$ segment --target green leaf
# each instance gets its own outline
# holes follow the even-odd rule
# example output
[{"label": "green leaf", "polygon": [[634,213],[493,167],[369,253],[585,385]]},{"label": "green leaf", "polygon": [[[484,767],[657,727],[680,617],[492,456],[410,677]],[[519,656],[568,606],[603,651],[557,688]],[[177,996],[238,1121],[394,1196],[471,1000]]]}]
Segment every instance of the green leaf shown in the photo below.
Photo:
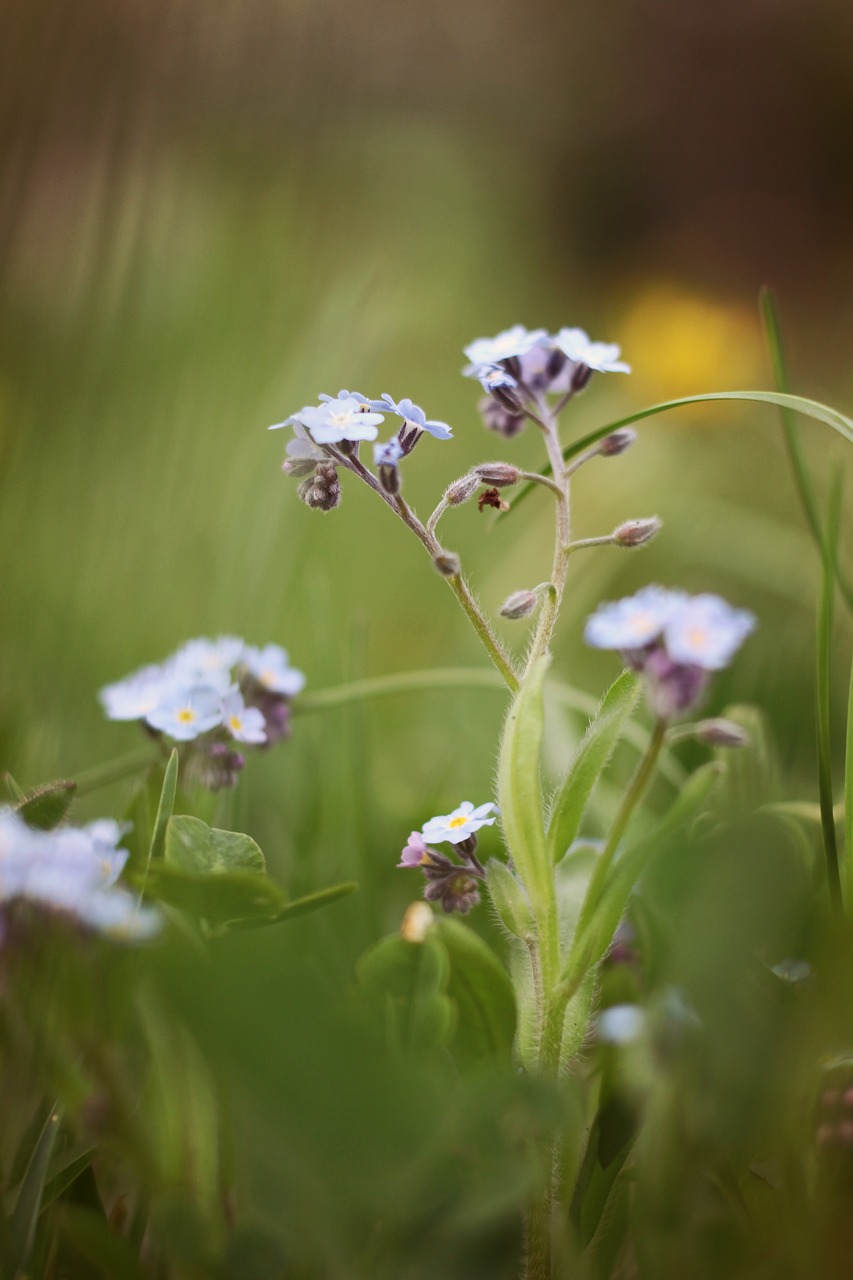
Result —
[{"label": "green leaf", "polygon": [[567,851],[577,836],[583,814],[597,780],[605,768],[620,737],[625,723],[636,705],[639,689],[638,679],[633,672],[625,671],[615,681],[605,695],[596,714],[589,724],[563,782],[553,802],[547,836],[548,849],[551,862],[556,863]]},{"label": "green leaf", "polygon": [[164,854],[167,824],[173,812],[178,778],[178,750],[173,748],[165,772],[149,852],[149,863],[163,859]]},{"label": "green leaf", "polygon": [[568,947],[572,943],[588,888],[600,851],[598,847],[589,843],[577,842],[558,863],[553,872],[560,924],[561,939]]},{"label": "green leaf", "polygon": [[70,780],[60,780],[40,786],[29,793],[15,806],[17,814],[31,827],[43,830],[51,830],[58,826],[66,815],[74,798],[77,783]]},{"label": "green leaf", "polygon": [[245,834],[212,828],[198,818],[186,815],[174,815],[168,821],[165,832],[164,849],[166,864],[182,871],[195,874],[219,874],[235,871],[264,876],[266,870],[263,853],[255,841]]},{"label": "green leaf", "polygon": [[32,1252],[48,1168],[61,1124],[61,1109],[57,1105],[51,1109],[34,1148],[26,1170],[11,1218],[10,1233],[15,1253],[16,1275],[24,1275]]},{"label": "green leaf", "polygon": [[63,1154],[62,1158],[52,1162],[48,1177],[45,1183],[41,1206],[42,1212],[62,1195],[91,1164],[97,1155],[99,1149],[97,1145],[88,1144]]},{"label": "green leaf", "polygon": [[269,922],[280,916],[288,904],[285,894],[272,880],[255,872],[220,872],[199,874],[180,870],[164,862],[150,868],[145,884],[145,896],[164,902],[206,920],[212,924],[224,924],[232,921],[261,918]]},{"label": "green leaf", "polygon": [[717,759],[725,766],[722,780],[720,804],[725,811],[733,815],[749,815],[764,800],[772,801],[780,792],[780,770],[775,747],[764,713],[757,707],[747,704],[739,704],[724,708],[723,717],[745,730],[749,741],[742,747],[735,749],[719,748],[715,754]]},{"label": "green leaf", "polygon": [[487,866],[487,886],[494,906],[502,922],[509,932],[522,941],[534,936],[535,925],[529,901],[522,885],[507,865],[498,859],[491,859]]},{"label": "green leaf", "polygon": [[[849,442],[853,444],[853,421],[830,407],[806,398],[779,392],[759,391],[735,391],[702,394],[679,398],[651,406],[601,427],[569,445],[563,451],[564,460],[568,460],[583,452],[611,433],[640,420],[692,404],[719,401],[737,401],[763,403],[790,410],[830,426]],[[532,481],[515,490],[511,511],[536,487]],[[544,463],[539,472],[547,476],[551,474],[550,464]]]},{"label": "green leaf", "polygon": [[358,890],[358,883],[354,881],[342,882],[290,901],[280,910],[271,923],[275,923],[316,910],[352,893]]},{"label": "green leaf", "polygon": [[510,710],[503,733],[498,768],[498,800],[504,833],[510,853],[535,909],[551,897],[551,866],[547,851],[543,818],[540,755],[544,717],[542,684],[550,659],[544,656],[537,659],[528,672]]},{"label": "green leaf", "polygon": [[450,963],[448,994],[456,1006],[457,1016],[451,1047],[463,1063],[471,1063],[485,1058],[508,1062],[512,1051],[516,1027],[516,1005],[514,991],[507,971],[486,943],[468,926],[452,918],[436,920],[435,930],[447,950]]},{"label": "green leaf", "polygon": [[362,992],[384,1019],[389,1040],[394,1049],[427,1049],[446,1043],[451,1030],[453,1006],[446,993],[449,971],[449,960],[446,948],[431,929],[428,935],[422,942],[410,942],[397,935],[385,938],[364,953],[357,965],[357,975]]},{"label": "green leaf", "polygon": [[826,544],[818,618],[816,664],[816,691],[818,755],[818,784],[829,897],[833,905],[840,908],[842,904],[842,895],[835,824],[833,811],[832,760],[830,733],[831,677],[831,641],[841,500],[841,473],[836,472],[829,502]]}]

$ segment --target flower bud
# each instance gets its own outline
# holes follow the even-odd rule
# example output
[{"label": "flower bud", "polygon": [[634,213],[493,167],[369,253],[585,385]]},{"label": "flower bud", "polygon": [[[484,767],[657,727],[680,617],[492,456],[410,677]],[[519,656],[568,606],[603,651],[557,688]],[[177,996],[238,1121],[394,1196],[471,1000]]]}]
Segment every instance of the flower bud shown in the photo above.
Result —
[{"label": "flower bud", "polygon": [[478,405],[485,427],[507,438],[511,438],[520,433],[526,423],[523,415],[509,410],[492,396],[488,395],[480,400]]},{"label": "flower bud", "polygon": [[750,736],[746,730],[732,721],[722,718],[713,718],[700,721],[694,726],[694,735],[696,739],[710,746],[733,748],[748,746],[750,742]]},{"label": "flower bud", "polygon": [[444,500],[449,505],[459,505],[469,500],[480,486],[480,479],[476,474],[470,473],[453,482],[445,491]]},{"label": "flower bud", "polygon": [[636,441],[637,434],[632,428],[621,428],[606,436],[599,443],[597,449],[599,455],[608,457],[617,455],[622,453]]},{"label": "flower bud", "polygon": [[413,903],[407,908],[402,921],[400,931],[402,938],[406,941],[413,943],[420,943],[424,941],[429,930],[435,921],[432,910],[426,901],[420,900]]},{"label": "flower bud", "polygon": [[455,553],[443,551],[436,555],[433,559],[434,566],[442,576],[449,577],[457,576],[461,571],[461,561]]},{"label": "flower bud", "polygon": [[661,529],[661,521],[656,517],[645,518],[626,521],[615,529],[612,536],[616,545],[626,548],[632,548],[641,546],[653,539]]},{"label": "flower bud", "polygon": [[579,362],[572,372],[570,382],[572,392],[578,392],[583,390],[588,384],[592,375],[592,369],[587,365]]},{"label": "flower bud", "polygon": [[330,463],[317,464],[314,475],[302,481],[298,489],[298,497],[310,507],[328,511],[336,507],[341,502],[341,489],[335,466]]},{"label": "flower bud", "polygon": [[473,472],[483,483],[498,487],[505,487],[515,485],[519,481],[521,473],[517,467],[501,462],[491,462],[476,466]]},{"label": "flower bud", "polygon": [[293,478],[300,479],[313,474],[316,466],[316,460],[309,457],[293,457],[285,460],[282,467],[282,471]]},{"label": "flower bud", "polygon": [[510,595],[500,608],[500,615],[508,619],[522,619],[530,616],[536,607],[537,597],[534,593],[528,590],[521,590]]}]

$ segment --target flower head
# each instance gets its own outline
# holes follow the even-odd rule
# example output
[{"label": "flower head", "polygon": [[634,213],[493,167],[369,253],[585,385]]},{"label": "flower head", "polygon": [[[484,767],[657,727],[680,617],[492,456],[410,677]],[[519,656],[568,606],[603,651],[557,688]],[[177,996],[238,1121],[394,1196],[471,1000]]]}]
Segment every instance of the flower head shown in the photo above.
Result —
[{"label": "flower head", "polygon": [[230,734],[236,741],[251,744],[260,744],[266,742],[265,721],[263,713],[258,707],[247,707],[240,691],[235,691],[226,695],[222,702],[222,711],[223,723]]},{"label": "flower head", "polygon": [[414,831],[410,834],[409,839],[401,854],[401,861],[396,865],[401,868],[429,865],[433,862],[427,846],[419,832]]},{"label": "flower head", "polygon": [[382,398],[385,410],[403,419],[404,429],[412,430],[413,428],[419,432],[425,431],[437,439],[448,439],[452,437],[452,430],[446,423],[436,420],[430,420],[426,418],[424,410],[419,406],[414,404],[410,398],[404,398],[397,402],[387,393],[383,393]]},{"label": "flower head", "polygon": [[268,692],[291,697],[302,691],[306,682],[306,677],[302,671],[290,665],[287,651],[275,644],[270,643],[261,648],[247,645],[242,649],[241,662],[244,669]]},{"label": "flower head", "polygon": [[351,395],[334,398],[328,398],[319,406],[303,410],[298,419],[308,431],[316,444],[335,444],[345,440],[352,442],[376,440],[378,424],[384,421],[384,415],[372,412],[366,402]]},{"label": "flower head", "polygon": [[489,363],[491,364],[469,364],[462,371],[464,376],[475,378],[479,381],[486,392],[492,392],[500,389],[513,390],[518,387],[518,380],[501,364]]},{"label": "flower head", "polygon": [[464,348],[464,353],[473,366],[492,365],[521,356],[539,343],[547,341],[548,335],[544,329],[529,331],[522,325],[518,324],[492,338],[479,338]]},{"label": "flower head", "polygon": [[456,845],[466,840],[483,826],[491,825],[496,821],[497,807],[492,801],[475,808],[471,802],[465,801],[450,814],[433,817],[423,826],[421,834],[424,841],[434,843],[448,842]]},{"label": "flower head", "polygon": [[583,365],[590,369],[602,372],[614,372],[631,373],[630,366],[619,360],[620,348],[617,344],[604,343],[591,341],[584,330],[577,328],[562,328],[553,339],[555,346],[571,361],[578,365]]},{"label": "flower head", "polygon": [[747,611],[734,608],[721,598],[712,594],[701,594],[690,599],[667,620],[664,631],[664,639],[667,652],[675,662],[694,664],[710,671],[721,669],[727,666],[736,651],[757,625],[754,615]]},{"label": "flower head", "polygon": [[604,604],[588,619],[584,634],[585,642],[594,648],[629,650],[641,648],[659,637],[668,621],[689,600],[686,594],[651,585],[643,588],[634,595],[615,602]]},{"label": "flower head", "polygon": [[208,685],[192,685],[182,687],[176,684],[165,695],[157,706],[146,714],[145,720],[153,728],[178,741],[190,741],[223,723],[222,692]]},{"label": "flower head", "polygon": [[101,689],[98,696],[108,719],[117,721],[142,719],[159,704],[166,682],[166,678],[163,669],[157,666],[147,666],[119,681],[108,685]]}]

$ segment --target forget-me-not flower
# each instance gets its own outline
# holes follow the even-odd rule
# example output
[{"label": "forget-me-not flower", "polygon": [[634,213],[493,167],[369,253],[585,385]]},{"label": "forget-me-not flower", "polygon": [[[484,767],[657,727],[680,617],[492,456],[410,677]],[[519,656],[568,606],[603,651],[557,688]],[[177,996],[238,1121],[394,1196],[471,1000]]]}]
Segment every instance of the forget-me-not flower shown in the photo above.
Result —
[{"label": "forget-me-not flower", "polygon": [[464,348],[464,353],[473,366],[492,365],[521,356],[539,343],[547,342],[548,337],[547,331],[543,329],[528,331],[524,326],[517,324],[491,338],[479,338]]},{"label": "forget-me-not flower", "polygon": [[303,410],[299,418],[317,444],[336,444],[344,441],[357,442],[375,440],[378,433],[378,424],[384,421],[384,415],[367,410],[364,404],[353,396],[346,396],[342,398],[327,399],[322,405]]},{"label": "forget-me-not flower", "polygon": [[278,645],[270,643],[261,648],[247,645],[243,649],[241,664],[257,682],[268,692],[291,697],[302,691],[306,682],[306,677],[302,671],[290,665],[288,653]]},{"label": "forget-me-not flower", "polygon": [[553,343],[571,361],[597,371],[631,373],[631,367],[620,360],[620,345],[592,341],[581,328],[564,328],[553,337]]},{"label": "forget-me-not flower", "polygon": [[415,429],[419,432],[427,432],[437,439],[448,439],[452,437],[452,431],[448,424],[437,420],[430,420],[426,418],[424,410],[419,406],[414,404],[410,398],[404,398],[397,402],[387,393],[383,393],[382,400],[386,411],[396,415],[403,419],[405,429]]},{"label": "forget-me-not flower", "polygon": [[493,824],[496,819],[497,807],[493,802],[488,802],[475,808],[471,802],[463,801],[460,806],[449,814],[434,817],[427,821],[421,831],[422,839],[428,843],[448,842],[454,844],[458,844],[466,840],[482,827]]}]

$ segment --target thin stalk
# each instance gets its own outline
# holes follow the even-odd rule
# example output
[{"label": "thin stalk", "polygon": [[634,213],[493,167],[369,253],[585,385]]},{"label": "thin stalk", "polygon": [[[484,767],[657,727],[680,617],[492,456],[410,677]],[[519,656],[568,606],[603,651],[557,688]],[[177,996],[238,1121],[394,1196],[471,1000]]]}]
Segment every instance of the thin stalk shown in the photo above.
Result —
[{"label": "thin stalk", "polygon": [[555,541],[551,580],[552,591],[548,593],[544,599],[528,657],[526,670],[530,670],[532,664],[538,657],[547,652],[558,616],[566,581],[571,538],[570,529],[570,494],[555,417],[551,417],[543,428],[552,477],[559,491],[556,504],[555,523]]},{"label": "thin stalk", "polygon": [[848,914],[853,914],[853,661],[851,669],[847,716],[845,764],[845,789],[844,810],[845,832],[845,898]]},{"label": "thin stalk", "polygon": [[830,681],[833,604],[836,581],[836,560],[841,498],[841,472],[835,475],[829,505],[817,633],[816,674],[816,699],[818,754],[818,783],[822,830],[830,901],[834,910],[843,910],[843,905],[836,831],[833,810],[832,769],[830,731]]},{"label": "thin stalk", "polygon": [[573,554],[577,551],[600,546],[615,545],[615,540],[613,534],[609,534],[575,541],[569,544],[567,551],[567,555]]}]

